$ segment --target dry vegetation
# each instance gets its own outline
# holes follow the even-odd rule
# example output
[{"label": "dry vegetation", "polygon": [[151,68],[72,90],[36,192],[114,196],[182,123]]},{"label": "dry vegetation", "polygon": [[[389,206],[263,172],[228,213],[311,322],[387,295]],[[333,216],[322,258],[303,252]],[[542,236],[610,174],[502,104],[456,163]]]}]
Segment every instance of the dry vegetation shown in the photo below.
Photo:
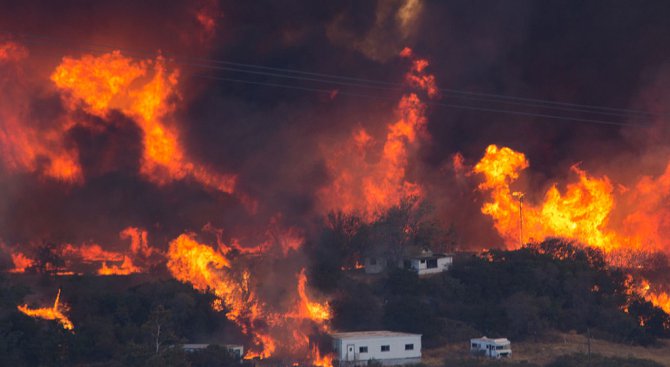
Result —
[{"label": "dry vegetation", "polygon": [[[512,342],[513,356],[510,361],[525,361],[544,366],[559,356],[574,353],[586,353],[588,348],[586,336],[574,333],[553,333],[539,341]],[[591,339],[591,351],[604,356],[613,357],[632,357],[651,360],[670,367],[670,340],[658,340],[658,346],[652,347],[635,346],[615,343],[597,339]],[[467,356],[468,343],[462,343],[448,344],[442,347],[423,351],[423,362],[430,366],[443,366],[445,358],[458,358]]]}]

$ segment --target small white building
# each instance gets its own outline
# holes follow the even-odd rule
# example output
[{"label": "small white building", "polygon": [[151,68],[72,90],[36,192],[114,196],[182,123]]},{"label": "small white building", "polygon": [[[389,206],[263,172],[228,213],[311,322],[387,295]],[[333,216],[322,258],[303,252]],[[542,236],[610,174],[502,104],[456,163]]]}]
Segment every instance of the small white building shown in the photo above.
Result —
[{"label": "small white building", "polygon": [[[244,348],[242,345],[232,344],[223,344],[222,347],[226,349],[234,356],[238,358],[242,358],[244,353]],[[183,344],[182,347],[184,351],[189,352],[198,352],[206,349],[212,344]]]},{"label": "small white building", "polygon": [[434,254],[428,251],[418,256],[406,257],[403,264],[406,269],[415,271],[420,275],[440,273],[449,270],[453,263],[453,256],[448,254]]},{"label": "small white building", "polygon": [[481,355],[493,358],[509,357],[512,355],[511,342],[506,338],[498,338],[492,339],[485,337],[472,339],[470,341],[470,350],[472,354]]},{"label": "small white building", "polygon": [[421,334],[415,334],[387,331],[361,331],[359,332],[344,332],[331,334],[333,341],[333,347],[335,354],[340,366],[356,366],[367,365],[368,361],[373,360],[377,361],[384,365],[389,366],[419,363],[421,360]]}]

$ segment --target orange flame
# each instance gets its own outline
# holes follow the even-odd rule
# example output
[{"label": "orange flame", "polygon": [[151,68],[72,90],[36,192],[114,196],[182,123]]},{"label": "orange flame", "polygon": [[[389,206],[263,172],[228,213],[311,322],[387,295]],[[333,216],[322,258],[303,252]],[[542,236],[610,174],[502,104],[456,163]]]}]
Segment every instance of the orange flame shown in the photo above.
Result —
[{"label": "orange flame", "polygon": [[298,279],[298,292],[300,303],[299,307],[300,315],[302,315],[306,318],[315,321],[326,321],[332,319],[332,313],[327,304],[323,304],[316,302],[310,300],[306,292],[307,278],[304,267],[299,274]]},{"label": "orange flame", "polygon": [[334,359],[332,354],[327,354],[322,356],[317,346],[313,346],[311,350],[311,354],[310,358],[313,366],[320,367],[333,367],[333,359]]},{"label": "orange flame", "polygon": [[141,272],[142,269],[134,265],[132,261],[128,256],[124,256],[123,261],[121,265],[113,265],[110,267],[108,267],[106,262],[104,262],[98,272],[99,275],[127,275]]},{"label": "orange flame", "polygon": [[[255,320],[261,317],[263,306],[257,299],[250,287],[250,276],[248,272],[244,272],[240,275],[233,274],[230,261],[223,254],[208,246],[197,242],[192,234],[182,234],[169,244],[167,268],[177,280],[189,283],[197,290],[204,292],[211,292],[223,302],[215,302],[215,308],[223,309],[220,305],[224,304],[229,310],[226,317],[240,325],[244,333],[250,333]],[[256,330],[253,334],[254,347],[249,351],[248,356],[256,355],[262,358],[269,357],[274,351],[276,347],[274,341],[268,336]]]},{"label": "orange flame", "polygon": [[148,243],[147,236],[147,231],[134,227],[128,227],[120,232],[120,239],[130,239],[131,243],[130,248],[131,252],[136,255],[141,255],[145,257],[150,257],[154,252],[154,248],[150,247]]},{"label": "orange flame", "polygon": [[574,165],[571,170],[579,177],[578,182],[567,184],[564,194],[554,185],[545,193],[543,201],[536,205],[523,201],[523,193],[513,191],[510,186],[519,176],[520,171],[530,166],[524,155],[509,148],[490,145],[482,158],[472,171],[484,175],[484,180],[478,188],[489,193],[491,199],[482,206],[481,212],[492,217],[496,228],[509,246],[514,247],[529,240],[542,240],[547,237],[560,237],[577,240],[585,244],[607,250],[617,248],[621,244],[614,233],[607,229],[607,219],[614,205],[613,189],[608,177],[594,178]]},{"label": "orange flame", "polygon": [[[375,139],[364,129],[358,129],[353,135],[350,142],[341,149],[328,153],[327,166],[330,172],[335,176],[331,185],[321,190],[319,196],[327,211],[334,210],[359,214],[368,221],[373,220],[380,213],[408,198],[421,197],[423,192],[422,187],[406,178],[410,150],[415,145],[419,132],[424,129],[427,120],[425,114],[426,106],[416,93],[409,93],[402,96],[396,107],[397,120],[387,126],[387,131],[380,157],[372,163],[367,155],[372,156],[374,147],[372,143]],[[434,76],[424,73],[429,61],[421,59],[413,59],[411,67],[405,78],[406,82],[409,86],[425,91],[430,98],[438,96]],[[400,53],[402,57],[413,58],[411,50],[407,48]]]},{"label": "orange flame", "polygon": [[41,318],[47,320],[57,320],[65,330],[73,330],[74,326],[67,316],[59,308],[59,303],[61,290],[59,288],[53,307],[51,307],[32,309],[28,308],[27,304],[17,306],[18,310],[23,313],[31,317],[37,318]]},{"label": "orange flame", "polygon": [[[294,354],[304,350],[304,357],[309,355],[307,331],[315,326],[322,331],[328,330],[327,323],[331,316],[331,312],[327,304],[321,304],[310,299],[307,293],[307,279],[304,269],[299,273],[295,300],[291,302],[291,309],[285,312],[272,309],[257,296],[256,287],[251,270],[244,267],[244,262],[239,259],[233,261],[228,257],[242,252],[233,252],[231,247],[220,242],[220,229],[218,232],[218,249],[197,242],[194,234],[183,234],[171,242],[168,251],[168,269],[177,280],[191,284],[197,291],[210,292],[216,297],[212,304],[212,308],[219,311],[228,310],[227,317],[238,325],[244,333],[252,337],[252,345],[244,358],[266,358],[272,356],[279,347]],[[292,338],[291,343],[279,342],[287,337]],[[217,231],[210,226],[208,230]]]},{"label": "orange flame", "polygon": [[[596,247],[605,251],[606,258],[611,264],[631,266],[639,255],[656,250],[667,252],[670,244],[663,234],[669,215],[663,204],[670,190],[670,165],[659,178],[643,177],[632,189],[615,191],[608,177],[596,178],[576,166],[571,169],[578,176],[578,181],[567,184],[563,193],[554,184],[545,192],[543,200],[537,203],[523,201],[523,193],[513,191],[511,186],[518,178],[521,171],[529,166],[525,155],[509,148],[492,145],[487,148],[485,155],[474,168],[473,172],[483,175],[484,180],[479,186],[480,190],[490,195],[490,200],[482,205],[481,211],[492,218],[496,229],[509,247],[516,247],[521,242],[543,240],[548,237],[561,237],[577,241],[583,245]],[[663,291],[653,290],[646,279],[640,286],[634,286],[631,278],[628,287],[631,293],[637,294],[670,314],[670,295]],[[621,224],[611,223],[617,204],[626,211]]]},{"label": "orange flame", "polygon": [[65,57],[53,73],[51,79],[59,89],[66,93],[65,100],[70,109],[74,111],[79,107],[94,115],[105,118],[112,110],[117,110],[134,119],[143,133],[143,157],[141,165],[141,173],[150,180],[160,185],[189,176],[204,185],[231,194],[235,184],[235,177],[212,172],[188,160],[179,140],[179,133],[176,128],[167,124],[168,116],[174,109],[173,101],[178,95],[176,90],[179,71],[168,72],[165,59],[159,56],[154,60],[135,61],[122,55],[119,50],[99,56],[85,55],[78,59]]},{"label": "orange flame", "polygon": [[11,254],[12,260],[14,267],[9,271],[12,273],[25,273],[26,269],[34,265],[34,260],[19,252]]},{"label": "orange flame", "polygon": [[76,247],[71,244],[67,244],[62,247],[61,252],[63,256],[75,258],[87,261],[122,261],[124,256],[123,254],[105,250],[98,244],[84,244],[78,247]]}]

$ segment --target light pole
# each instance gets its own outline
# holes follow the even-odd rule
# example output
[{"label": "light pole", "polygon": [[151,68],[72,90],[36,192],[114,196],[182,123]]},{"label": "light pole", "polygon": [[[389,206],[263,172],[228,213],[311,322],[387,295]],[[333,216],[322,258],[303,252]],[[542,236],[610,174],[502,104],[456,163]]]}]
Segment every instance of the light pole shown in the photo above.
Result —
[{"label": "light pole", "polygon": [[525,194],[522,192],[517,191],[512,193],[512,196],[518,200],[519,204],[519,242],[521,248],[523,245],[523,210],[522,212],[523,207],[522,205]]}]

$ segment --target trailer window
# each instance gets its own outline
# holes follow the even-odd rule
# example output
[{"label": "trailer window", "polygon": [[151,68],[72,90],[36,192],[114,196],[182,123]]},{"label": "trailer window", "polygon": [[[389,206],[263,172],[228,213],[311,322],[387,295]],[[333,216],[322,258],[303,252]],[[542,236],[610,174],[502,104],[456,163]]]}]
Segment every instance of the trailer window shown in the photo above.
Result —
[{"label": "trailer window", "polygon": [[414,344],[405,344],[405,350],[414,350]]},{"label": "trailer window", "polygon": [[359,353],[368,353],[368,347],[366,346],[363,346],[359,347]]},{"label": "trailer window", "polygon": [[389,352],[390,350],[390,345],[382,345],[381,348],[381,352]]}]

